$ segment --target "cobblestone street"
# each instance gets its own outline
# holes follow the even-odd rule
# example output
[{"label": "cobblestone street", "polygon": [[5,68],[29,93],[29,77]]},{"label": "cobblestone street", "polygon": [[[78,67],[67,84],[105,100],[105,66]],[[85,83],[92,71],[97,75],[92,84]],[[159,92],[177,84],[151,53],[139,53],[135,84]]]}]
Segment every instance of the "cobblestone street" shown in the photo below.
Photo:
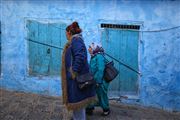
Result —
[{"label": "cobblestone street", "polygon": [[[66,111],[65,107],[62,105],[62,101],[60,97],[52,97],[44,96],[33,94],[18,92],[13,92],[0,89],[0,120],[70,120],[70,119],[72,115],[71,113]],[[97,108],[92,116],[87,116],[87,120],[180,120],[180,113],[171,113],[156,109],[134,106],[124,105],[115,101],[110,101],[111,114],[109,116],[105,117],[101,116],[101,112],[102,112],[100,108]]]}]

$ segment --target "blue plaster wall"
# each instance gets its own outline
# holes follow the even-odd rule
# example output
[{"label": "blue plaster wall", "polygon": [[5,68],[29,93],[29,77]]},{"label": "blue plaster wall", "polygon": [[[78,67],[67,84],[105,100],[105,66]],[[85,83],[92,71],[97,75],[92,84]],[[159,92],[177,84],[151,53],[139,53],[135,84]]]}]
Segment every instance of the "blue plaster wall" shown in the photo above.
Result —
[{"label": "blue plaster wall", "polygon": [[[32,77],[28,75],[28,58],[27,41],[25,40],[26,34],[25,23],[26,19],[35,19],[51,21],[55,21],[60,20],[70,22],[74,20],[78,21],[84,32],[83,34],[86,40],[86,45],[93,41],[100,42],[100,34],[99,23],[106,21],[110,23],[130,23],[141,24],[141,30],[153,30],[167,28],[180,25],[180,0],[174,0],[170,1],[166,0],[159,0],[145,1],[141,0],[133,1],[129,0],[125,1],[111,0],[113,1],[95,1],[97,0],[85,1],[82,0],[69,2],[69,0],[60,1],[52,0],[7,0],[9,1],[2,0],[1,13],[0,11],[2,26],[2,54],[1,68],[2,68],[0,80],[0,87],[6,89],[37,93],[55,96],[61,96],[61,82],[60,77]],[[139,80],[139,96],[141,105],[156,107],[171,111],[174,110],[180,111],[180,37],[180,28],[157,32],[140,32],[139,55],[139,59],[140,69],[143,75]],[[49,18],[51,19],[44,19]]]}]

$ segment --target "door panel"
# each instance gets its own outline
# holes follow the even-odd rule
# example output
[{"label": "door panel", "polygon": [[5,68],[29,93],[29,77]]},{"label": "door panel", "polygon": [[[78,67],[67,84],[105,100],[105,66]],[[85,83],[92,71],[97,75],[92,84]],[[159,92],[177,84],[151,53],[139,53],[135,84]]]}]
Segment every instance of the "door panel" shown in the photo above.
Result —
[{"label": "door panel", "polygon": [[[65,30],[66,25],[64,24],[57,24],[53,23],[55,24],[50,24],[49,27],[49,36],[51,40],[51,44],[55,46],[57,46],[63,48],[66,41]],[[55,75],[60,74],[61,62],[62,53],[62,49],[58,49],[51,47],[51,59],[52,57],[50,64],[51,64],[50,69],[50,73],[51,75]]]},{"label": "door panel", "polygon": [[[38,57],[38,44],[34,43],[35,42],[28,41],[29,58],[29,74],[32,74],[39,71],[39,67],[38,67],[40,64],[40,59]],[[38,41],[38,22],[34,21],[32,21],[28,20],[27,23],[27,27],[28,31],[27,35],[27,39],[33,40],[34,41]]]},{"label": "door panel", "polygon": [[[136,70],[138,70],[138,41],[139,33],[137,32],[125,30],[117,29],[104,29],[102,32],[102,44],[104,48],[106,53],[108,53],[108,54]],[[118,96],[120,94],[136,94],[138,89],[138,83],[137,85],[138,78],[138,74],[133,71],[119,63],[115,61],[114,60],[116,68],[120,71],[120,73],[116,79],[111,82],[110,87],[110,94]],[[108,58],[111,60],[113,59]]]}]

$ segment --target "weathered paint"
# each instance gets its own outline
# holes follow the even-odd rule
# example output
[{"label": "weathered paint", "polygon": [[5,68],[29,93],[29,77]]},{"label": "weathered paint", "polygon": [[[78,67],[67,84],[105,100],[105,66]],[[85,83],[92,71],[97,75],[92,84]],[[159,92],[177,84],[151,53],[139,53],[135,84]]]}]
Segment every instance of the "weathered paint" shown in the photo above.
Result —
[{"label": "weathered paint", "polygon": [[[144,30],[150,30],[167,28],[180,25],[180,0],[167,0],[145,1],[141,0],[135,1],[128,0],[126,1],[122,0],[120,1],[116,0],[110,1],[81,1],[83,0],[75,1],[66,0],[62,1],[52,0],[54,1],[40,0],[3,0],[1,7],[2,35],[1,41],[2,47],[2,67],[1,65],[2,71],[0,81],[1,88],[3,88],[35,93],[59,96],[61,95],[60,77],[32,77],[28,75],[28,55],[27,42],[25,39],[27,32],[25,28],[25,23],[28,18],[41,19],[48,21],[66,21],[69,23],[74,20],[78,21],[83,30],[83,34],[87,46],[93,41],[100,42],[101,36],[101,29],[99,29],[99,24],[102,21],[107,21],[113,23],[122,23],[129,24],[127,23],[142,24],[141,29]],[[139,68],[143,75],[139,80],[139,92],[140,104],[143,105],[156,107],[168,110],[175,110],[180,111],[180,44],[180,28],[157,32],[146,32],[140,33],[139,48]],[[50,18],[48,19],[43,19],[44,18]]]}]

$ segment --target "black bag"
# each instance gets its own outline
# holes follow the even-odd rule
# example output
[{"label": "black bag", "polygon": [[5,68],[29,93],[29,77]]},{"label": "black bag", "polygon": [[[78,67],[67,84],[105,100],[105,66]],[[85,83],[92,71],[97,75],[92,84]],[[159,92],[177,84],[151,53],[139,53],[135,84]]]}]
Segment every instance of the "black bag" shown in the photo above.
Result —
[{"label": "black bag", "polygon": [[106,82],[111,82],[114,78],[115,80],[116,76],[120,73],[119,72],[114,66],[114,62],[112,60],[111,62],[107,62],[105,66],[104,74],[104,78]]},{"label": "black bag", "polygon": [[76,80],[78,84],[79,89],[82,90],[83,90],[94,85],[95,83],[94,78],[92,73],[87,73],[76,77]]}]

